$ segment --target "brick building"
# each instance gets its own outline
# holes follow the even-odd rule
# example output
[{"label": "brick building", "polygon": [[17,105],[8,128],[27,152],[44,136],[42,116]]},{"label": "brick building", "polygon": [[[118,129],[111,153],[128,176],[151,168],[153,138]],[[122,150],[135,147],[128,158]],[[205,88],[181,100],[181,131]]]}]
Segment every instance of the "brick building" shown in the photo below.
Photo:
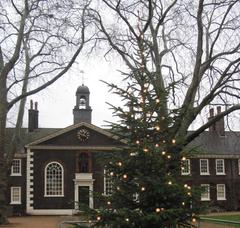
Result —
[{"label": "brick building", "polygon": [[[76,92],[76,104],[73,110],[74,124],[63,129],[54,129],[48,128],[42,129],[38,128],[38,116],[37,103],[34,108],[31,101],[29,113],[29,125],[28,129],[22,129],[23,141],[23,150],[17,153],[13,161],[10,175],[9,188],[9,203],[14,214],[72,214],[76,212],[77,208],[76,202],[86,203],[91,207],[97,208],[99,204],[93,197],[91,192],[95,191],[106,194],[111,193],[111,186],[109,180],[105,177],[103,167],[98,158],[104,154],[119,150],[124,147],[124,143],[106,130],[98,127],[91,123],[91,118],[92,110],[90,106],[90,92],[87,86],[81,85]],[[200,152],[184,161],[184,168],[181,174],[185,176],[187,182],[192,185],[201,185],[206,188],[206,192],[202,194],[202,201],[210,201],[213,206],[228,210],[235,210],[240,209],[240,169],[240,148],[239,135],[235,132],[224,132],[224,121],[220,120],[218,123],[202,134],[191,144],[199,148]],[[214,115],[213,110],[210,113],[210,118]],[[8,134],[11,135],[11,129],[8,129]],[[217,112],[221,112],[220,107]]]}]

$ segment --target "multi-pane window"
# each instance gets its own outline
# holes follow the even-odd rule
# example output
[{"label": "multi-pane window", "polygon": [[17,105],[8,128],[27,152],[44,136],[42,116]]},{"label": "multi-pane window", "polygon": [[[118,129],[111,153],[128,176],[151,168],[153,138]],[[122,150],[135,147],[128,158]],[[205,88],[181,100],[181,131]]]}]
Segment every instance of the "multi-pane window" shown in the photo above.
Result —
[{"label": "multi-pane window", "polygon": [[184,175],[190,175],[190,159],[186,159],[182,161],[181,174]]},{"label": "multi-pane window", "polygon": [[216,159],[216,174],[219,175],[225,175],[225,170],[224,159]]},{"label": "multi-pane window", "polygon": [[13,159],[11,169],[11,176],[21,176],[21,159]]},{"label": "multi-pane window", "polygon": [[108,196],[112,194],[113,190],[113,184],[111,176],[111,173],[109,171],[105,170],[104,171],[104,194]]},{"label": "multi-pane window", "polygon": [[200,159],[200,175],[209,175],[209,164],[208,159]]},{"label": "multi-pane window", "polygon": [[11,204],[21,204],[21,187],[11,187]]},{"label": "multi-pane window", "polygon": [[206,201],[210,200],[210,185],[208,184],[201,184],[202,189],[201,198],[202,201]]},{"label": "multi-pane window", "polygon": [[50,162],[45,168],[45,196],[62,196],[64,195],[63,190],[63,179],[64,173],[62,165],[57,162]]},{"label": "multi-pane window", "polygon": [[226,200],[226,199],[225,184],[217,184],[217,200]]}]

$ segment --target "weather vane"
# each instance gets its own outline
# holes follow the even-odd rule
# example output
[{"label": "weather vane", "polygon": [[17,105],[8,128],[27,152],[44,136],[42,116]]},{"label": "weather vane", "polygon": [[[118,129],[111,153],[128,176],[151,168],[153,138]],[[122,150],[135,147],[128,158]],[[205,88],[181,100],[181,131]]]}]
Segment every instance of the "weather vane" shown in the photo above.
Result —
[{"label": "weather vane", "polygon": [[82,85],[84,85],[84,78],[85,80],[84,75],[84,71],[82,70],[80,70],[81,77],[82,81]]}]

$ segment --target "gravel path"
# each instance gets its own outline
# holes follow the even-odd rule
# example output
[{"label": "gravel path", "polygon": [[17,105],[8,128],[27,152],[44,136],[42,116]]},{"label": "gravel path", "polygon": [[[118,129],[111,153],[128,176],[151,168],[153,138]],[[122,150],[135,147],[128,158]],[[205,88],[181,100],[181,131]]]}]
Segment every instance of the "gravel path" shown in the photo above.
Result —
[{"label": "gravel path", "polygon": [[59,223],[65,219],[61,216],[23,216],[21,217],[13,217],[9,218],[10,224],[2,226],[0,226],[0,228],[57,228]]},{"label": "gravel path", "polygon": [[[6,225],[0,225],[0,228],[59,228],[59,223],[62,221],[71,220],[79,220],[79,218],[78,217],[64,216],[23,216],[21,217],[13,217],[9,218],[10,224]],[[200,228],[229,228],[230,226],[215,224],[201,223],[201,224]],[[69,225],[68,228],[70,227]]]}]

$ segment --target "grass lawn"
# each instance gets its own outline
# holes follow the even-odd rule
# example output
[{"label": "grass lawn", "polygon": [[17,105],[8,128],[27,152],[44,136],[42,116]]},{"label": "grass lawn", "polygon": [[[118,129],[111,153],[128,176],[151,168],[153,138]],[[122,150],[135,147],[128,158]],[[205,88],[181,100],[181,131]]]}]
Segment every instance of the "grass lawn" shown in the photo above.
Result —
[{"label": "grass lawn", "polygon": [[[223,220],[228,221],[240,222],[240,214],[235,214],[237,215],[231,214],[227,214],[223,215],[217,215],[207,216],[203,216],[201,217],[208,218]],[[225,224],[227,223],[221,222],[212,221],[210,222],[217,223],[221,224]],[[240,227],[240,224],[233,225],[232,223],[232,227]],[[209,222],[211,221],[207,221]]]}]

